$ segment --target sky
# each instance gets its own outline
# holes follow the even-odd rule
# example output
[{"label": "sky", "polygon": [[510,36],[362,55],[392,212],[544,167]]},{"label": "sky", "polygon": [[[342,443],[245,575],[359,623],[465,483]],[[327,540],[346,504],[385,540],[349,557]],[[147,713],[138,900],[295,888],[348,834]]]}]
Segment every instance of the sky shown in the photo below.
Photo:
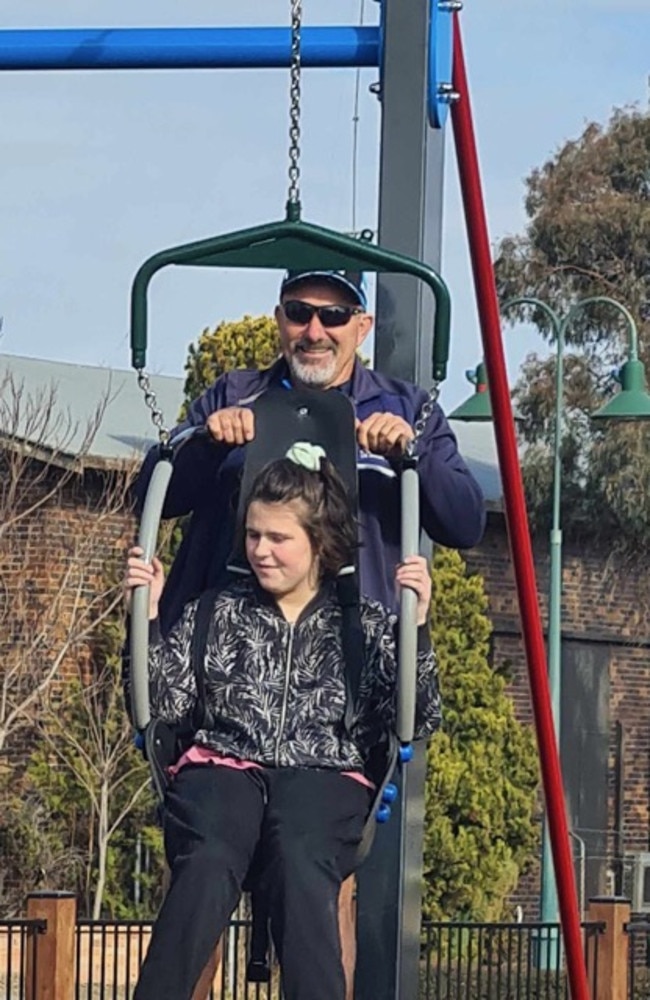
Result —
[{"label": "sky", "polygon": [[[132,277],[142,261],[159,249],[282,217],[286,200],[288,84],[287,70],[222,71],[0,72],[0,314],[3,318],[0,352],[125,369],[128,365],[128,299]],[[605,122],[613,108],[631,104],[647,107],[650,66],[650,0],[465,0],[463,34],[492,243],[524,228],[524,178],[592,120]],[[219,320],[272,311],[277,295],[277,274],[230,271],[169,269],[152,281],[149,367],[153,372],[181,375],[188,343]],[[305,219],[345,230],[351,228],[354,70],[304,70],[302,196]],[[182,0],[3,0],[1,28],[238,25],[287,25],[289,0]],[[452,290],[453,316],[450,373],[441,396],[448,410],[471,391],[463,375],[481,359],[480,337],[450,131],[446,153],[442,273]],[[355,211],[359,228],[376,226],[380,107],[368,88],[378,71],[363,70],[360,77],[358,194]],[[304,0],[305,24],[358,24],[363,0]],[[544,347],[530,329],[505,329],[506,349],[512,379],[527,351]],[[376,19],[376,4],[364,0],[365,22]]]}]

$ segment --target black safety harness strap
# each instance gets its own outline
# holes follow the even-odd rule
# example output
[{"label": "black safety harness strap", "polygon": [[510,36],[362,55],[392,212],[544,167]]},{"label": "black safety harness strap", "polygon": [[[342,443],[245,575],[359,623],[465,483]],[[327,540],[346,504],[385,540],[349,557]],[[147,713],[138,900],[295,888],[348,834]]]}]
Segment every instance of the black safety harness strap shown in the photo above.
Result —
[{"label": "black safety harness strap", "polygon": [[205,657],[210,625],[216,599],[220,590],[212,589],[202,593],[198,600],[190,651],[191,664],[197,688],[197,701],[193,712],[192,723],[195,732],[211,728],[212,720],[207,701],[206,684]]},{"label": "black safety harness strap", "polygon": [[365,656],[365,643],[360,614],[360,599],[357,572],[351,567],[349,572],[344,571],[336,577],[336,589],[342,615],[342,629],[341,636],[346,682],[346,706],[344,718],[344,729],[350,734],[354,721],[361,678]]}]

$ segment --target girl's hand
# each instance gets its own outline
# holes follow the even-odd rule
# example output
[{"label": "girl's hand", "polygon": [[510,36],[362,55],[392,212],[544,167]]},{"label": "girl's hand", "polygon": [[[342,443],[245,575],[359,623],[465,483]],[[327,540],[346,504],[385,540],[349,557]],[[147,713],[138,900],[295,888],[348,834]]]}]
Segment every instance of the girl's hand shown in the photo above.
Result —
[{"label": "girl's hand", "polygon": [[416,616],[418,626],[424,625],[428,618],[431,599],[432,586],[430,572],[427,560],[421,556],[417,555],[408,557],[396,567],[396,580],[398,588],[407,587],[415,591],[417,595],[417,607]]},{"label": "girl's hand", "polygon": [[136,546],[129,549],[124,586],[126,603],[130,612],[133,592],[136,587],[145,586],[150,586],[149,611],[149,620],[158,618],[158,607],[164,584],[164,572],[162,564],[158,558],[154,557],[151,563],[146,563],[143,559],[143,551],[140,547]]}]

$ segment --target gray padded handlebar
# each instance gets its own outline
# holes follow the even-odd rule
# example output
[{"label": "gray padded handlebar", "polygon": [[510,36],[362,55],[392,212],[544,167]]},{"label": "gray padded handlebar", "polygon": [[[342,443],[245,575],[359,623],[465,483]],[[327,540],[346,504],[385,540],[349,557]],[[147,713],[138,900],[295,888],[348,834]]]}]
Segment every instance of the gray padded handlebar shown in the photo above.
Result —
[{"label": "gray padded handlebar", "polygon": [[[396,732],[401,743],[411,743],[414,734],[416,701],[417,650],[417,594],[411,589],[405,588],[401,590],[400,607],[398,665],[397,710]],[[419,554],[420,542],[419,479],[416,466],[406,465],[402,470],[400,479],[401,499],[401,558]]]},{"label": "gray padded handlebar", "polygon": [[[131,700],[133,717],[136,729],[140,731],[144,730],[150,721],[148,662],[149,628],[149,586],[135,587],[132,597],[130,647],[131,671]],[[142,548],[144,560],[148,562],[153,558],[165,499],[173,469],[173,456],[161,458],[154,467],[147,491],[140,522],[138,544]],[[174,454],[191,439],[206,434],[204,427],[191,427],[176,435],[171,445]]]},{"label": "gray padded handlebar", "polygon": [[[149,627],[149,586],[139,586],[134,589],[132,597],[130,638],[131,644],[131,699],[134,722],[138,731],[144,730],[150,721],[148,661]],[[156,542],[165,498],[173,469],[172,461],[168,459],[161,459],[155,465],[147,492],[139,529],[138,544],[143,549],[143,557],[146,562],[150,562],[155,552]]]}]

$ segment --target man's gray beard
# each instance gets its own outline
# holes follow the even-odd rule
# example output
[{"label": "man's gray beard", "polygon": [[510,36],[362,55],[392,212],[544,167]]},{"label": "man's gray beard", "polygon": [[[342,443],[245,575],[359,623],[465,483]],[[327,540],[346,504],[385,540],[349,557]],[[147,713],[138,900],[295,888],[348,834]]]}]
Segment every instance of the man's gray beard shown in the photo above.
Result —
[{"label": "man's gray beard", "polygon": [[328,364],[324,365],[320,364],[316,365],[301,362],[295,353],[290,356],[289,362],[289,366],[295,379],[304,385],[318,388],[330,383],[336,372],[336,359],[333,354]]}]

